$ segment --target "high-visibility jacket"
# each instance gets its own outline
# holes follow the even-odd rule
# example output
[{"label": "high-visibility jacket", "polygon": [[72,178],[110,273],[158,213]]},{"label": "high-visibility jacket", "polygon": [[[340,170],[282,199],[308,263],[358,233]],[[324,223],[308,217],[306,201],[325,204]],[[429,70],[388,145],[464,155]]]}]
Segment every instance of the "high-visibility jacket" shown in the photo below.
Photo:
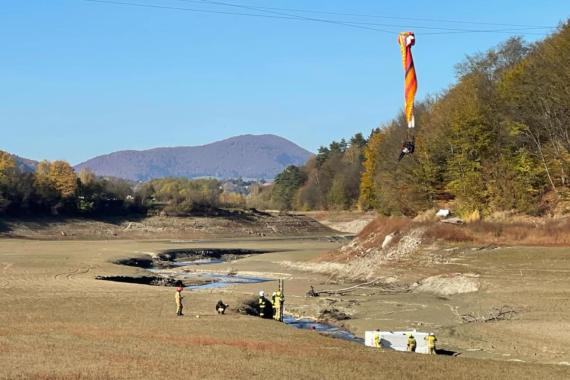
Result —
[{"label": "high-visibility jacket", "polygon": [[375,334],[374,339],[374,346],[377,347],[381,347],[381,337],[379,333],[377,334]]},{"label": "high-visibility jacket", "polygon": [[432,348],[435,347],[435,343],[437,340],[437,338],[436,337],[432,335],[429,335],[424,338],[427,342],[427,344],[428,348]]},{"label": "high-visibility jacket", "polygon": [[284,301],[284,297],[283,295],[279,290],[272,295],[272,302],[274,306],[275,307],[279,307]]},{"label": "high-visibility jacket", "polygon": [[175,295],[176,304],[179,306],[182,304],[182,299],[184,298],[181,293],[177,291]]},{"label": "high-visibility jacket", "polygon": [[417,343],[415,338],[413,337],[408,337],[407,343],[408,347],[416,347]]}]

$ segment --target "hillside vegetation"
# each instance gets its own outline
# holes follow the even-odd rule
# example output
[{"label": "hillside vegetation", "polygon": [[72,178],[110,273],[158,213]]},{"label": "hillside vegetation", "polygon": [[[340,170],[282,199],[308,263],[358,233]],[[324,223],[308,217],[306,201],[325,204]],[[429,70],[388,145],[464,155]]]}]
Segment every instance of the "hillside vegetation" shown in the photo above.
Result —
[{"label": "hillside vegetation", "polygon": [[482,216],[504,210],[513,210],[534,215],[542,215],[553,210],[559,202],[567,199],[569,194],[570,141],[570,27],[567,22],[554,34],[537,44],[529,44],[518,38],[512,38],[487,52],[468,57],[457,66],[457,83],[442,93],[416,104],[416,152],[398,163],[397,159],[402,144],[409,136],[403,115],[373,131],[365,141],[359,133],[348,142],[335,142],[319,150],[319,154],[301,168],[288,168],[278,176],[272,194],[272,201],[281,208],[310,209],[377,209],[381,214],[414,216],[425,210],[451,202],[461,216]]}]

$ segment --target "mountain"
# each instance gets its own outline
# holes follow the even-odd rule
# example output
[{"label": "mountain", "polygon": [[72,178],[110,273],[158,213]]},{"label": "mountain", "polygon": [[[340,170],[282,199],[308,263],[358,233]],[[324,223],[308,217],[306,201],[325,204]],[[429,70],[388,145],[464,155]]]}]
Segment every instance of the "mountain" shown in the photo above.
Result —
[{"label": "mountain", "polygon": [[83,168],[88,168],[98,175],[103,176],[110,176],[133,180],[144,181],[155,178],[168,177],[181,177],[194,178],[199,177],[272,179],[288,165],[302,165],[313,154],[290,141],[281,137],[273,135],[243,135],[201,146],[192,146],[161,148],[139,151],[132,150],[120,151],[96,157],[80,164],[74,168],[78,171]]},{"label": "mountain", "polygon": [[32,160],[17,156],[12,154],[11,156],[13,157],[19,169],[23,172],[34,172],[36,167],[38,163],[37,161]]}]

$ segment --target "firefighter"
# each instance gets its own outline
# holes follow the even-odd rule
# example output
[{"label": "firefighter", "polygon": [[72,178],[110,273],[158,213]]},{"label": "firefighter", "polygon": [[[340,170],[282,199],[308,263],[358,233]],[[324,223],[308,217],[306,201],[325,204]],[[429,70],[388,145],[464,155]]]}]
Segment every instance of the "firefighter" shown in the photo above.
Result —
[{"label": "firefighter", "polygon": [[178,287],[176,288],[176,292],[175,297],[177,308],[176,315],[179,316],[183,316],[182,309],[183,311],[183,303],[182,301],[184,297],[182,294],[183,287]]},{"label": "firefighter", "polygon": [[260,291],[259,294],[258,304],[259,306],[259,315],[261,318],[265,318],[266,317],[265,313],[266,314],[267,305],[269,301],[266,297],[265,299],[264,291]]},{"label": "firefighter", "polygon": [[410,334],[407,341],[407,351],[410,352],[415,352],[417,343],[416,340],[412,334]]},{"label": "firefighter", "polygon": [[284,300],[284,296],[280,290],[278,290],[272,294],[273,316],[274,320],[278,321],[282,321],[283,319],[282,311],[283,311]]},{"label": "firefighter", "polygon": [[428,352],[428,354],[432,355],[436,355],[436,345],[437,339],[433,333],[429,333],[429,335],[424,338],[427,342]]},{"label": "firefighter", "polygon": [[219,300],[216,305],[216,310],[218,313],[219,314],[224,314],[225,312],[225,311],[229,305],[228,304],[224,304],[222,300]]},{"label": "firefighter", "polygon": [[375,334],[374,337],[374,347],[379,348],[381,348],[381,338],[380,331],[381,330],[377,329]]}]

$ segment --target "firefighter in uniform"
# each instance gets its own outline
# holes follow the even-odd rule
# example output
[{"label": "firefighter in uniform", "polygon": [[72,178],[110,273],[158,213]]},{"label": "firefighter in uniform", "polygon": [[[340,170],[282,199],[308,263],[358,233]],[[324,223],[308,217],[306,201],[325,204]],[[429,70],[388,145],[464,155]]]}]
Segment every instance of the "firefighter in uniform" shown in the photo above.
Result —
[{"label": "firefighter in uniform", "polygon": [[284,296],[280,290],[276,290],[278,291],[272,293],[273,316],[274,320],[278,321],[282,321],[283,319],[282,313],[284,301]]},{"label": "firefighter in uniform", "polygon": [[381,338],[380,331],[381,330],[377,329],[375,334],[374,337],[374,347],[379,348],[381,348]]},{"label": "firefighter in uniform", "polygon": [[436,345],[437,339],[433,333],[431,333],[423,339],[427,340],[428,354],[433,355],[437,354],[436,353]]},{"label": "firefighter in uniform", "polygon": [[261,318],[265,318],[266,317],[265,315],[267,307],[267,303],[270,302],[265,298],[264,291],[260,291],[259,294],[258,304],[259,306],[259,315]]},{"label": "firefighter in uniform", "polygon": [[407,351],[410,352],[415,352],[417,343],[416,340],[412,334],[410,334],[407,341]]},{"label": "firefighter in uniform", "polygon": [[176,314],[177,316],[181,316],[183,315],[182,311],[183,309],[183,305],[182,301],[184,297],[183,297],[181,293],[183,289],[183,287],[177,287],[176,291],[175,298],[177,309]]}]

